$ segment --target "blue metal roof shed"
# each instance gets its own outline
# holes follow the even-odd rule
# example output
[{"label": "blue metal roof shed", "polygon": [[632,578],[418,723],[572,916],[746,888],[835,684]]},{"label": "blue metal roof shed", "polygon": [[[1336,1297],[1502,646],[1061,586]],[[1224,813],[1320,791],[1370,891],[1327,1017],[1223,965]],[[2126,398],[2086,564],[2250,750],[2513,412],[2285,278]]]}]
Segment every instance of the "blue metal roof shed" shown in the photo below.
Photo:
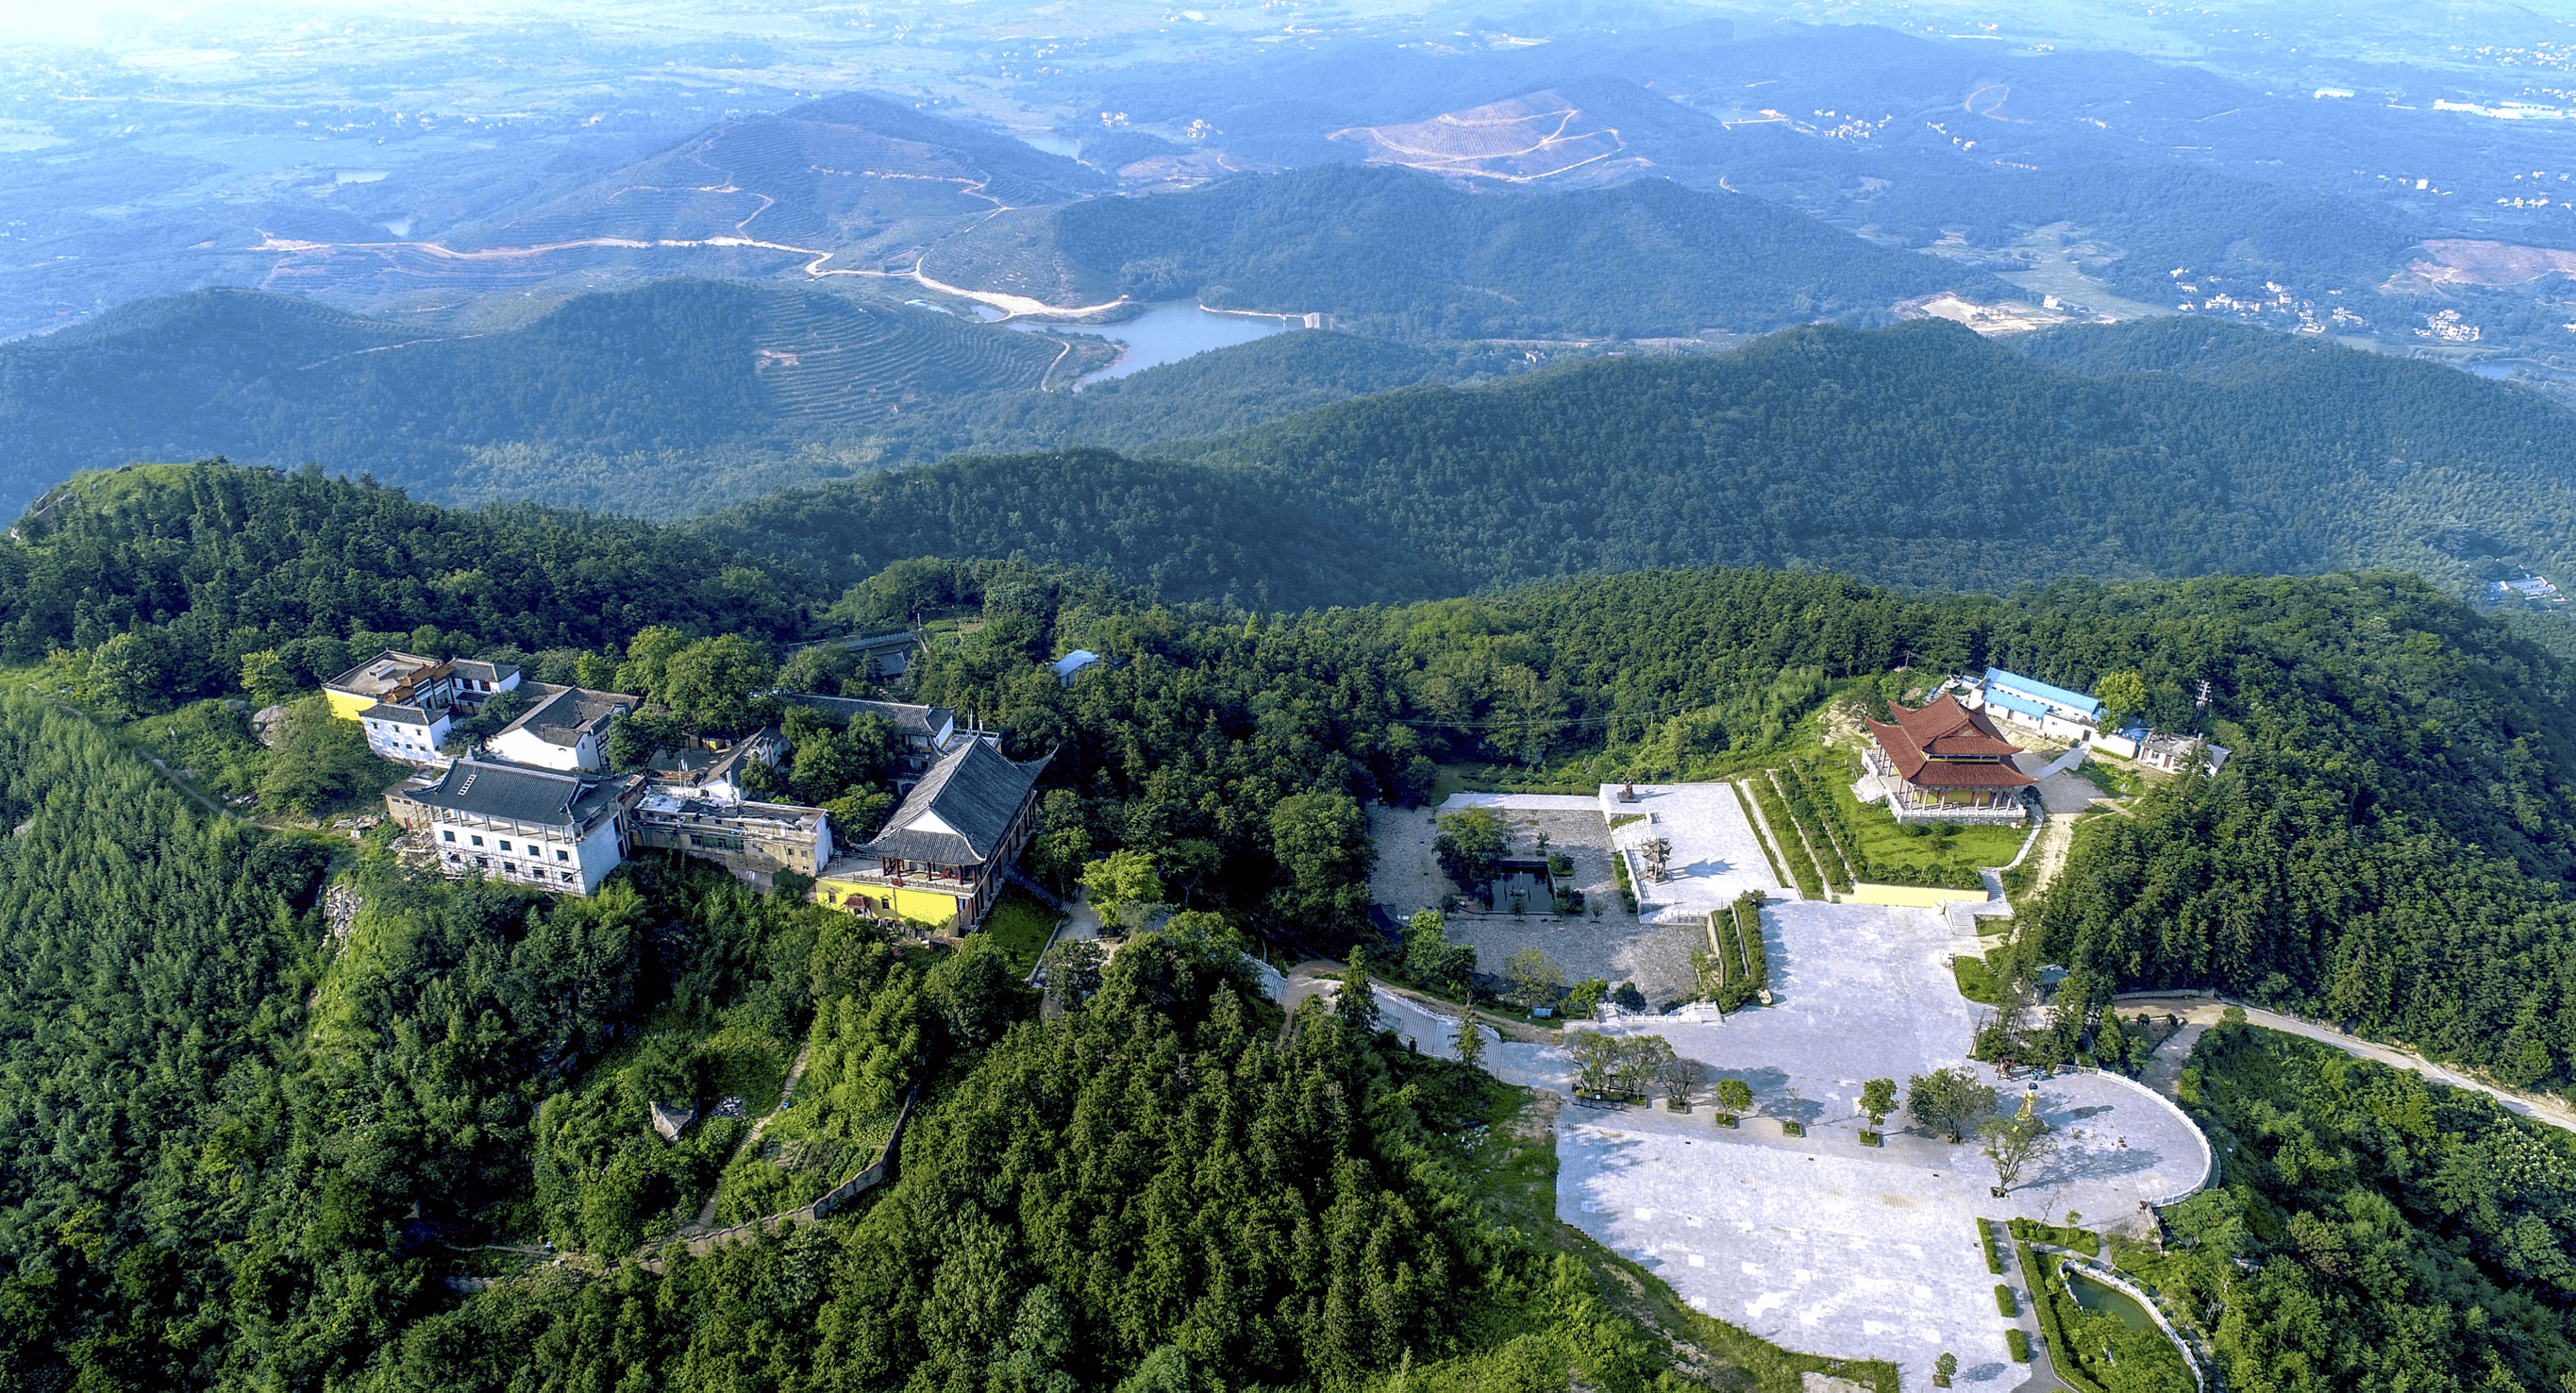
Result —
[{"label": "blue metal roof shed", "polygon": [[2076,712],[2098,720],[2103,710],[2102,704],[2093,697],[2032,679],[1998,668],[1989,668],[1984,676],[1990,699],[1997,688],[2049,705]]}]

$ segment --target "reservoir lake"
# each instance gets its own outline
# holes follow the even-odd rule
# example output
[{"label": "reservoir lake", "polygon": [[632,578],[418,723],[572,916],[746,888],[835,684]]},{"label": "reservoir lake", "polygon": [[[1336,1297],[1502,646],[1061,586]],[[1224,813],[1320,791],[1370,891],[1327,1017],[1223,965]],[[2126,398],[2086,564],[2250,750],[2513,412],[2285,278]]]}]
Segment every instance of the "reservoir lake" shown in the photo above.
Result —
[{"label": "reservoir lake", "polygon": [[1212,349],[1231,346],[1303,325],[1300,317],[1222,313],[1204,310],[1191,300],[1154,303],[1137,317],[1115,324],[1080,324],[1026,320],[1013,321],[1013,327],[1030,330],[1058,330],[1098,335],[1120,343],[1121,355],[1115,363],[1084,378],[1084,383],[1120,377]]}]

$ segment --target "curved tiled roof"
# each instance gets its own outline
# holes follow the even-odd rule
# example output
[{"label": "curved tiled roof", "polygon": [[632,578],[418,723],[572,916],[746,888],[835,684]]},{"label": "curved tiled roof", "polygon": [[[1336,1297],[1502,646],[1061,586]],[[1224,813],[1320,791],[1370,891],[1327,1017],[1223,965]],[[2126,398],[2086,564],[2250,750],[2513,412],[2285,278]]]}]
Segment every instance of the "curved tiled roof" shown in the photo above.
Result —
[{"label": "curved tiled roof", "polygon": [[1896,723],[1867,722],[1872,734],[1907,783],[1934,788],[2005,788],[2026,786],[2035,782],[2008,762],[2020,750],[2001,736],[1988,719],[1945,695],[1919,709],[1893,708]]},{"label": "curved tiled roof", "polygon": [[1046,761],[1015,762],[982,739],[971,739],[933,765],[915,785],[878,835],[854,850],[860,855],[952,865],[976,865],[994,856],[1025,804]]}]

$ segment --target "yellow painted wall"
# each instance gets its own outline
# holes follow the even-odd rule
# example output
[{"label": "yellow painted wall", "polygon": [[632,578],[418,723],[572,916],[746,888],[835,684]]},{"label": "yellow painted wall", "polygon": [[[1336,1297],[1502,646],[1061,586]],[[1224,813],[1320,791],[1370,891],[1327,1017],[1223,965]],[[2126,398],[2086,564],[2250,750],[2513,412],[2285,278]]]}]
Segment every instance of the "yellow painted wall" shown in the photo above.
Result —
[{"label": "yellow painted wall", "polygon": [[1964,901],[1983,902],[1987,897],[1983,890],[1974,891],[1875,884],[1857,881],[1852,891],[1842,898],[1849,903],[1906,907],[1939,908],[1949,903]]},{"label": "yellow painted wall", "polygon": [[377,703],[373,698],[349,694],[334,690],[324,689],[332,715],[337,718],[352,721],[360,720],[360,712]]},{"label": "yellow painted wall", "polygon": [[943,892],[920,890],[907,887],[893,890],[894,906],[898,916],[907,920],[916,920],[944,927],[951,926],[958,915],[959,904],[956,896]]},{"label": "yellow painted wall", "polygon": [[945,928],[952,926],[958,914],[959,901],[956,896],[941,891],[890,887],[862,882],[819,879],[810,897],[817,903],[829,903],[823,897],[828,893],[839,897],[832,907],[854,911],[853,898],[864,895],[884,903],[891,899],[891,908],[897,917],[925,922]]}]

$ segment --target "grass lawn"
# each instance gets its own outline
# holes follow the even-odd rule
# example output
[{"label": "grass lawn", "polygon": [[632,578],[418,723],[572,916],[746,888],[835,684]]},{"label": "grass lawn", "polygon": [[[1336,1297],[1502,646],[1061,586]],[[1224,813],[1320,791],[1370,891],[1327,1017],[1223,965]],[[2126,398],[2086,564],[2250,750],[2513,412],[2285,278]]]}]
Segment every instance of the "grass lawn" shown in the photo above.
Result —
[{"label": "grass lawn", "polygon": [[2114,769],[2089,757],[2074,771],[2092,784],[2106,797],[2123,797],[2137,791],[2138,781],[2135,777]]},{"label": "grass lawn", "polygon": [[984,922],[983,930],[1011,959],[1017,971],[1024,977],[1036,968],[1038,959],[1060,916],[1055,910],[1023,891],[1013,889],[997,904]]},{"label": "grass lawn", "polygon": [[1883,803],[1861,804],[1849,787],[1857,775],[1847,761],[1836,759],[1830,763],[1830,779],[1836,799],[1857,845],[1848,848],[1857,860],[1926,866],[1941,863],[1963,864],[1975,868],[2002,866],[2015,858],[2031,829],[2021,825],[1959,825],[1920,822],[1912,826],[1931,829],[1925,833],[1908,830]]},{"label": "grass lawn", "polygon": [[1959,990],[1966,999],[1986,1005],[1996,1005],[1999,999],[1997,983],[1993,971],[1982,957],[1959,955],[1953,962],[1954,976]]}]

